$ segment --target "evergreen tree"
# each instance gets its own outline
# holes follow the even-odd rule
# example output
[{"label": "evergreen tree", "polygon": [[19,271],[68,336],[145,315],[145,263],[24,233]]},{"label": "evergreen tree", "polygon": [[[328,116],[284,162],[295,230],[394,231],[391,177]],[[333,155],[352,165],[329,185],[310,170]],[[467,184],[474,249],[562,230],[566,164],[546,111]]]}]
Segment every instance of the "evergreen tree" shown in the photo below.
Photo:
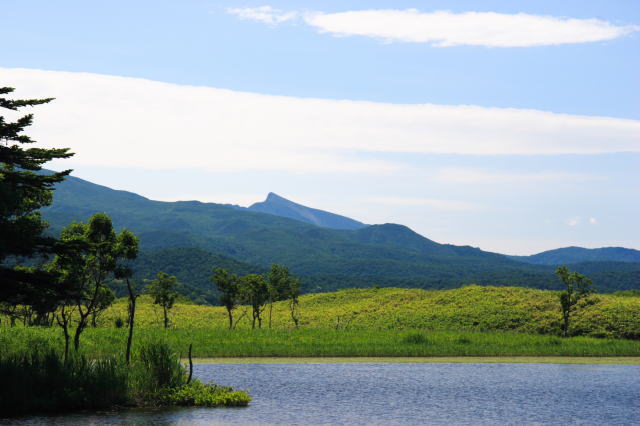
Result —
[{"label": "evergreen tree", "polygon": [[[72,170],[49,174],[38,173],[45,163],[54,159],[67,158],[73,155],[67,148],[25,148],[36,142],[22,132],[33,123],[33,114],[27,114],[12,122],[5,120],[5,116],[0,116],[0,301],[43,308],[50,305],[60,291],[50,273],[37,268],[25,268],[15,267],[16,259],[38,255],[47,255],[53,253],[55,239],[43,235],[48,224],[42,220],[38,209],[52,203],[52,192],[55,184],[62,181]],[[9,87],[0,87],[0,108],[16,111],[20,108],[34,106],[50,102],[53,98],[41,99],[11,99],[6,96],[15,90]]]}]

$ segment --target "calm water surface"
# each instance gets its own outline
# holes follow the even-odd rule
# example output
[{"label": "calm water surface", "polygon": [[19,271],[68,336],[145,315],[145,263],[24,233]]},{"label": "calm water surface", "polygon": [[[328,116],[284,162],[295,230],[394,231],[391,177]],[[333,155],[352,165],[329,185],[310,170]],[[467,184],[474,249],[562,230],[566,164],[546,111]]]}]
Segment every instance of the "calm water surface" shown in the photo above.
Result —
[{"label": "calm water surface", "polygon": [[221,409],[134,410],[116,413],[88,414],[54,417],[35,417],[22,420],[22,424],[306,424],[445,424],[451,425],[538,424],[591,424],[595,425],[640,424],[640,366],[533,364],[449,364],[339,363],[335,364],[202,364],[194,366],[194,375],[204,381],[211,381],[249,390],[254,399],[248,408]]}]

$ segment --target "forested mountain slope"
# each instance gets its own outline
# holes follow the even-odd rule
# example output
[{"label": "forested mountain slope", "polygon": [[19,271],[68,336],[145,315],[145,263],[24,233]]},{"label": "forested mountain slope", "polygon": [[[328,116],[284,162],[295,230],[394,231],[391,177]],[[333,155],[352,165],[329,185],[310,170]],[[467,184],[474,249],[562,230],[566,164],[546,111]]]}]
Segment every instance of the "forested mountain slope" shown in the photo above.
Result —
[{"label": "forested mountain slope", "polygon": [[[485,252],[477,248],[440,244],[423,237],[404,226],[395,224],[370,225],[356,230],[330,229],[279,216],[217,204],[194,201],[166,202],[155,201],[126,191],[116,191],[72,176],[56,187],[53,204],[42,212],[54,233],[72,221],[85,221],[94,212],[105,212],[112,216],[116,228],[127,227],[140,237],[142,251],[190,247],[200,250],[179,253],[186,259],[199,258],[204,268],[188,268],[190,285],[203,286],[215,262],[209,256],[221,255],[265,269],[273,263],[288,265],[293,273],[303,277],[306,290],[321,291],[349,287],[368,287],[372,285],[430,288],[449,288],[471,283],[502,285],[519,285],[542,288],[558,288],[560,283],[554,276],[552,267],[525,263],[500,254]],[[640,264],[633,264],[636,268],[618,273],[615,278],[595,283],[602,290],[614,290],[638,287],[637,278]],[[142,254],[149,270],[157,268],[169,272],[176,253],[156,251],[154,255]],[[190,262],[177,262],[175,268],[183,267]]]}]

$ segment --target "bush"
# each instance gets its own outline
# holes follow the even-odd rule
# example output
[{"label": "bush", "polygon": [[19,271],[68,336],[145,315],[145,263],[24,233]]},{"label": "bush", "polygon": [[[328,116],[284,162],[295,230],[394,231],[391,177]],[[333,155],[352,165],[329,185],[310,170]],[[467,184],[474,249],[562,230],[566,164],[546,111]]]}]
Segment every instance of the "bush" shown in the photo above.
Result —
[{"label": "bush", "polygon": [[423,334],[413,332],[415,333],[410,333],[404,336],[402,340],[402,343],[413,344],[427,344],[428,340]]}]

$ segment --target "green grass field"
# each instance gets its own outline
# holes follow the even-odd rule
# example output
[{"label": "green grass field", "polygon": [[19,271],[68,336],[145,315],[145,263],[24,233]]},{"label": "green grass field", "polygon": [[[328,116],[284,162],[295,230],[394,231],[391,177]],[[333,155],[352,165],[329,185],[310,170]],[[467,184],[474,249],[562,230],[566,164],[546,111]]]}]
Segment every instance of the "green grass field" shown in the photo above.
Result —
[{"label": "green grass field", "polygon": [[[301,329],[297,330],[264,330],[182,329],[164,330],[157,328],[141,328],[136,331],[136,347],[146,342],[161,341],[167,342],[181,357],[186,357],[189,344],[193,343],[193,355],[200,358],[209,357],[435,357],[458,356],[586,356],[591,357],[640,356],[640,341],[583,337],[563,338],[512,332],[418,331]],[[47,343],[60,348],[62,344],[61,330],[54,328],[31,328],[4,329],[0,335],[0,346],[11,350],[20,351]],[[91,356],[105,356],[123,352],[127,330],[111,328],[87,329],[83,336],[82,345],[83,352]]]},{"label": "green grass field", "polygon": [[[307,294],[300,298],[301,329],[376,330],[409,330],[413,329],[447,331],[509,331],[534,334],[559,334],[561,318],[557,292],[516,287],[496,287],[469,286],[450,290],[431,290],[386,288],[376,289],[352,289],[329,293]],[[640,297],[623,297],[611,295],[594,295],[593,304],[580,306],[573,316],[571,328],[572,334],[583,336],[640,339]],[[228,325],[225,308],[199,305],[177,304],[171,312],[172,329],[224,329]],[[138,305],[137,324],[143,327],[160,327],[162,323],[162,311],[143,297]],[[274,329],[293,329],[285,301],[274,304],[272,323]],[[126,301],[121,299],[103,315],[99,323],[102,327],[113,327],[117,318],[126,319]],[[250,312],[239,322],[238,329],[250,329]],[[246,308],[241,307],[235,310],[235,318],[240,317]],[[264,313],[263,327],[268,326],[268,307]]]},{"label": "green grass field", "polygon": [[[593,303],[580,307],[574,315],[571,331],[578,336],[566,339],[556,337],[560,329],[560,313],[555,292],[513,287],[490,287],[471,286],[453,290],[430,291],[392,288],[347,290],[337,292],[305,295],[300,300],[301,324],[299,331],[294,329],[284,302],[276,303],[273,310],[272,328],[268,329],[268,308],[264,311],[263,330],[251,330],[248,315],[241,320],[236,330],[228,331],[226,311],[221,307],[178,303],[171,311],[171,329],[162,330],[162,312],[147,298],[141,298],[138,305],[135,338],[136,345],[152,341],[165,341],[184,356],[190,343],[194,344],[194,357],[439,357],[459,356],[466,357],[575,356],[597,357],[640,356],[640,298],[608,295],[596,295]],[[124,348],[126,330],[115,326],[117,319],[126,320],[126,300],[119,300],[100,317],[97,328],[89,328],[83,335],[82,345],[84,352],[95,356],[121,352]],[[46,342],[61,348],[63,335],[59,328],[25,327],[7,327],[4,320],[0,329],[0,347],[18,351]],[[245,307],[236,309],[236,318],[240,317]]]}]

